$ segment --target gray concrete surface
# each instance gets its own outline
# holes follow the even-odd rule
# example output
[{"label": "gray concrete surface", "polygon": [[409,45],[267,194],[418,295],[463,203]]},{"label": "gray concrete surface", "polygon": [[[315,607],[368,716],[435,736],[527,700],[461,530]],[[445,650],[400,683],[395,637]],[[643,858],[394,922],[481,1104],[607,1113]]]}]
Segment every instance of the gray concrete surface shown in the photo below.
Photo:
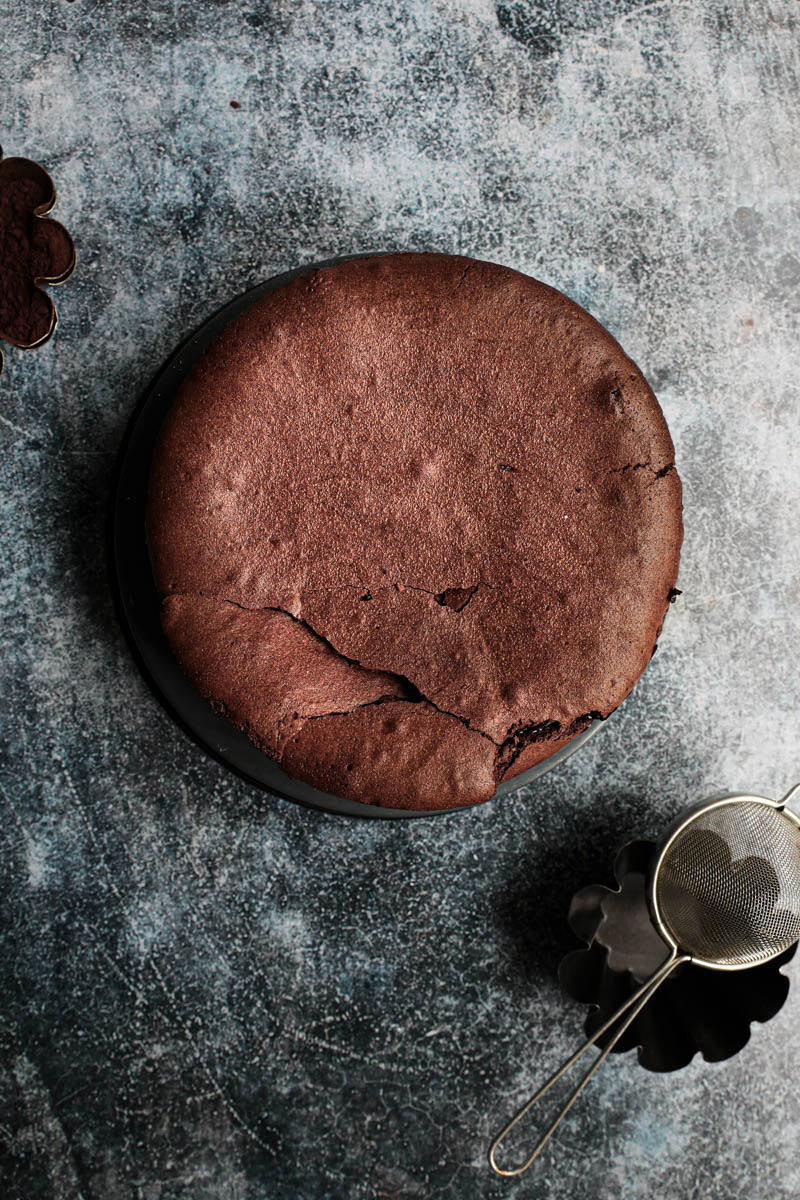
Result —
[{"label": "gray concrete surface", "polygon": [[[486,1170],[489,1133],[578,1037],[583,1011],[559,993],[554,969],[573,941],[564,921],[569,897],[581,884],[607,879],[617,846],[657,831],[685,803],[724,787],[780,794],[800,777],[800,400],[797,377],[800,200],[798,6],[790,0],[635,4],[632,0],[430,0],[347,2],[0,0],[0,143],[50,168],[80,257],[76,276],[57,293],[62,326],[41,352],[9,351],[0,384],[5,732],[0,864],[0,1173],[3,1197],[41,1200],[267,1200],[372,1197],[781,1200],[800,1196],[800,1032],[797,994],[733,1061],[654,1077],[629,1054],[612,1061],[533,1174],[509,1185]],[[117,624],[107,585],[105,525],[115,454],[138,397],[173,345],[224,301],[280,269],[345,252],[440,247],[521,267],[569,293],[612,329],[655,385],[674,433],[687,510],[680,597],[647,676],[594,742],[532,789],[468,814],[411,823],[358,823],[312,813],[254,791],[209,760],[177,730],[143,683]]]}]

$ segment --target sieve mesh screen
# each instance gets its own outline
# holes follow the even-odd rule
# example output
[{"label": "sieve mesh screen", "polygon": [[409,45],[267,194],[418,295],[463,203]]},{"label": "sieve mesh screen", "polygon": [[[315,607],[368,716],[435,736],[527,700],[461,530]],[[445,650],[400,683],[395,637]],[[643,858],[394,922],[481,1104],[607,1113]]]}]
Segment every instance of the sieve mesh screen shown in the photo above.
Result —
[{"label": "sieve mesh screen", "polygon": [[741,967],[756,965],[786,950],[800,938],[800,829],[791,819],[768,804],[747,799],[700,811],[677,835],[664,854],[653,885],[662,921],[680,949],[699,959],[722,966]]}]

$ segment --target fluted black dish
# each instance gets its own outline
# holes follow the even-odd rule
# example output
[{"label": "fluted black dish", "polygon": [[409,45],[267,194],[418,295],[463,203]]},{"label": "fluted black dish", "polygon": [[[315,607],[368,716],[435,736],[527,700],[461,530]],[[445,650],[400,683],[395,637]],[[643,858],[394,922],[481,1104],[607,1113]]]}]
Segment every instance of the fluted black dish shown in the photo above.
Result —
[{"label": "fluted black dish", "polygon": [[[783,1007],[791,983],[781,969],[795,954],[798,943],[766,964],[733,972],[719,972],[688,964],[678,969],[662,985],[614,1048],[614,1053],[638,1048],[638,1061],[648,1070],[664,1073],[686,1066],[698,1053],[709,1062],[723,1061],[739,1052],[750,1039],[752,1021],[767,1022]],[[559,979],[566,993],[591,1008],[584,1023],[587,1035],[592,1035],[651,974],[666,957],[667,948],[652,925],[647,904],[646,883],[656,846],[650,841],[635,841],[622,848],[613,866],[617,890],[594,884],[575,894],[568,915],[569,926],[586,947],[570,952],[559,965]],[[607,1038],[597,1042],[602,1048]]]}]

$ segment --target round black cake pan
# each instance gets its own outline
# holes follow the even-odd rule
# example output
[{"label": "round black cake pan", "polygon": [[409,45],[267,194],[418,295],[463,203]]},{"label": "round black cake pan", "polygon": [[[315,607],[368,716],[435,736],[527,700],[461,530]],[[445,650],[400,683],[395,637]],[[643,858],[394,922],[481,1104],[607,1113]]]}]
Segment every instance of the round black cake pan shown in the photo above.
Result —
[{"label": "round black cake pan", "polygon": [[[162,632],[160,621],[161,599],[155,587],[145,537],[145,516],[150,465],[159,429],[186,375],[226,325],[262,296],[311,271],[344,260],[339,258],[294,269],[262,283],[222,307],[178,348],[154,380],[132,418],[121,450],[112,518],[112,568],[121,618],[144,674],[156,696],[189,735],[213,757],[254,784],[275,795],[318,809],[343,815],[387,819],[433,816],[464,811],[471,806],[433,810],[408,810],[369,805],[321,791],[286,774],[223,716],[215,712],[183,673]],[[548,759],[499,786],[494,798],[514,791],[561,764],[586,742],[604,722],[597,720]]]}]

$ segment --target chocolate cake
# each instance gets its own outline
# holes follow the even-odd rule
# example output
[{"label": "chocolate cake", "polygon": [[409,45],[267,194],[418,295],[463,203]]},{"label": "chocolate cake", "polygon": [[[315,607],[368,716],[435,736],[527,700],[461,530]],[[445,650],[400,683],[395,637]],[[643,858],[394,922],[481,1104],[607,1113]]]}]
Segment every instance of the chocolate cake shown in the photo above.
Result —
[{"label": "chocolate cake", "polygon": [[606,717],[628,694],[652,655],[676,578],[681,538],[681,491],[668,430],[651,387],[610,334],[566,296],[518,272],[489,263],[437,254],[393,254],[349,261],[307,273],[261,299],[227,327],[188,378],[165,421],[154,456],[148,511],[148,537],[166,637],[195,688],[291,775],[332,794],[393,808],[432,809],[479,803],[492,797],[497,785],[547,757],[597,717]]}]

